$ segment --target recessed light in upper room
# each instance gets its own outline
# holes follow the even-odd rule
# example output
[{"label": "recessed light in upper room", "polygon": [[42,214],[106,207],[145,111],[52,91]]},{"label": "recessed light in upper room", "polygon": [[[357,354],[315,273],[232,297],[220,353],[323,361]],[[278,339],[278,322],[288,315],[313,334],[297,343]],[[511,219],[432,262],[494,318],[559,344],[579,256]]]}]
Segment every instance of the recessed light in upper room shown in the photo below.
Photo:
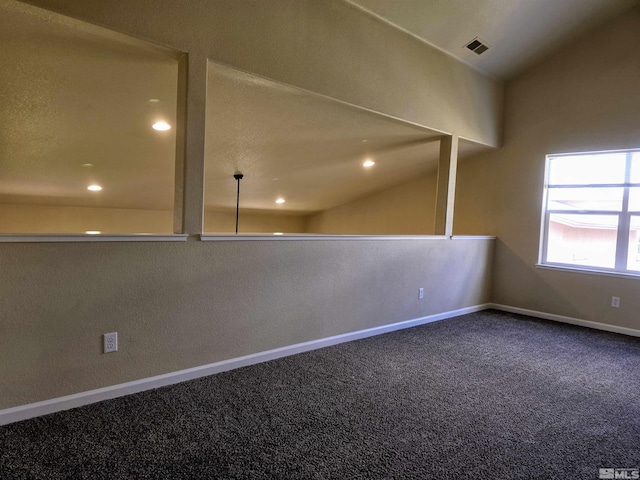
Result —
[{"label": "recessed light in upper room", "polygon": [[93,191],[101,191],[103,188],[101,186],[97,185],[94,184],[87,187],[88,190]]},{"label": "recessed light in upper room", "polygon": [[283,235],[283,232],[274,232],[273,235],[279,236]]},{"label": "recessed light in upper room", "polygon": [[156,104],[160,103],[160,100],[156,98],[151,98],[147,101],[152,104]]},{"label": "recessed light in upper room", "polygon": [[372,160],[368,159],[362,163],[363,167],[368,168],[369,168],[375,165],[375,162]]},{"label": "recessed light in upper room", "polygon": [[163,121],[161,121],[154,123],[152,126],[153,129],[159,131],[166,131],[170,129],[171,127],[169,124]]},{"label": "recessed light in upper room", "polygon": [[89,163],[85,163],[83,164],[82,165],[82,166],[88,168],[93,167],[93,164]]},{"label": "recessed light in upper room", "polygon": [[285,203],[285,199],[281,198],[279,198],[275,200],[276,205],[277,204],[281,204]]},{"label": "recessed light in upper room", "polygon": [[89,230],[85,232],[86,234],[95,235],[101,234],[101,231],[91,230]]}]

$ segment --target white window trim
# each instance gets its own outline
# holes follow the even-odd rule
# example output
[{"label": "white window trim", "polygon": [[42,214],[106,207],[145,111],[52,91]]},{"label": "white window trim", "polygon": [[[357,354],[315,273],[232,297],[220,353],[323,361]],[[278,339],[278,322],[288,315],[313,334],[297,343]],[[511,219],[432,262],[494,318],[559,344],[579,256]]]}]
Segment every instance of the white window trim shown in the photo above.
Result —
[{"label": "white window trim", "polygon": [[[631,183],[628,178],[632,153],[640,152],[636,147],[631,149],[585,152],[578,152],[546,155],[545,164],[540,235],[537,268],[613,276],[635,278],[640,278],[640,271],[627,269],[629,235],[630,225],[630,218],[635,215],[640,216],[640,211],[629,211],[628,205],[629,197],[629,189],[633,187],[640,187],[640,183]],[[586,210],[563,211],[557,210],[548,211],[547,207],[549,190],[549,165],[552,157],[605,154],[623,153],[627,155],[626,178],[624,184],[563,184],[561,188],[605,188],[609,187],[618,188],[623,188],[623,199],[620,211]],[[585,214],[602,215],[617,215],[619,219],[617,230],[615,268],[560,263],[546,261],[547,253],[547,243],[550,217],[551,213]]]},{"label": "white window trim", "polygon": [[584,274],[605,276],[635,279],[640,279],[640,272],[636,273],[632,273],[631,271],[623,272],[612,270],[599,270],[591,268],[571,265],[559,264],[542,264],[538,263],[534,266],[539,269]]}]

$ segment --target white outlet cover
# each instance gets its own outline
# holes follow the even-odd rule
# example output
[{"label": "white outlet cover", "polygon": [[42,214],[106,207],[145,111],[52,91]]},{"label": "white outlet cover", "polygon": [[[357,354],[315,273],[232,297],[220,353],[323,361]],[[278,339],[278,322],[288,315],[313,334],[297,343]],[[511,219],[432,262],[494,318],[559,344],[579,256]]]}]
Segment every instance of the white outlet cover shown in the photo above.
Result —
[{"label": "white outlet cover", "polygon": [[118,341],[117,332],[108,333],[103,335],[103,353],[109,353],[114,352],[118,350]]}]

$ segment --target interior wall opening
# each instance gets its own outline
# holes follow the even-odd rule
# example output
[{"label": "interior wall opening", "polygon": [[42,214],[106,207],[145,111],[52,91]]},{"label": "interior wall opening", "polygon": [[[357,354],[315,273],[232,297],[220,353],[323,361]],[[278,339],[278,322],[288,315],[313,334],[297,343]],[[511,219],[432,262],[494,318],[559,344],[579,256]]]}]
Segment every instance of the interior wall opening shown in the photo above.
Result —
[{"label": "interior wall opening", "polygon": [[0,234],[96,234],[173,233],[175,172],[178,53],[143,41],[20,3],[3,1],[0,5],[0,61],[4,67],[0,72],[0,93],[3,101],[0,116]]},{"label": "interior wall opening", "polygon": [[[238,202],[238,233],[269,234],[432,235],[434,230],[437,172],[441,132],[349,105],[342,102],[209,61],[207,93],[207,119],[205,161],[204,233],[234,233],[236,225],[236,206]],[[474,149],[469,145],[461,147],[463,156]],[[237,173],[241,173],[239,203]]]}]

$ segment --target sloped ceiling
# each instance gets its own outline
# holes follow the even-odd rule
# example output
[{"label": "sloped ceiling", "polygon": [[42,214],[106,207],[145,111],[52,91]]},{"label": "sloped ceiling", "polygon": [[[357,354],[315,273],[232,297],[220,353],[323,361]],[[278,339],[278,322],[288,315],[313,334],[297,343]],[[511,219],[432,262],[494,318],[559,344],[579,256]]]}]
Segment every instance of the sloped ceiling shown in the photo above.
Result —
[{"label": "sloped ceiling", "polygon": [[[508,80],[567,43],[639,4],[639,0],[396,0],[346,0],[350,3],[412,34],[426,42],[443,50],[464,62],[496,78]],[[488,43],[490,49],[479,55],[463,47],[476,36]]]},{"label": "sloped ceiling", "polygon": [[[367,111],[308,92],[214,64],[209,65],[207,114],[205,207],[211,210],[235,208],[236,190],[235,172],[242,172],[241,197],[243,209],[303,213],[324,210],[436,170],[441,133]],[[484,147],[464,141],[460,149],[462,158]],[[367,159],[376,162],[372,168],[364,168],[362,164]],[[276,198],[284,198],[287,203],[275,205]]]},{"label": "sloped ceiling", "polygon": [[[162,119],[176,126],[177,53],[16,2],[0,0],[0,125],[0,202],[171,210],[173,205],[175,129],[160,133],[151,129],[151,123]],[[213,211],[235,207],[235,171],[243,171],[242,202],[247,210],[305,213],[326,209],[436,170],[439,133],[211,63],[207,115],[205,208]],[[639,3],[635,0],[349,0],[352,4],[404,29],[480,69],[502,78],[510,77],[563,42]],[[461,47],[477,34],[492,47],[480,57]],[[462,141],[461,159],[484,147]],[[89,192],[86,187],[93,182],[103,186],[102,192]],[[372,169],[364,169],[361,163],[368,158],[376,162]],[[274,203],[279,196],[287,201],[280,206]]]},{"label": "sloped ceiling", "polygon": [[[155,121],[165,120],[175,127],[177,95],[177,53],[13,1],[0,0],[0,75],[0,203],[10,203],[167,210],[173,209],[175,128],[161,133],[150,128]],[[322,210],[389,187],[436,169],[440,133],[254,76],[211,64],[209,79],[207,113],[205,209],[220,210],[235,208],[236,184],[232,174],[242,170],[242,205],[246,210],[286,212],[300,214]],[[461,155],[484,147],[462,142]],[[372,169],[363,169],[362,163],[367,157],[377,162]],[[86,188],[95,183],[104,189],[93,193]],[[287,203],[275,205],[275,198],[284,197]]]},{"label": "sloped ceiling", "polygon": [[[172,210],[173,206],[175,139],[174,130],[159,133],[150,126],[157,120],[174,121],[176,114],[177,80],[177,59],[173,52],[92,26],[20,4],[3,0],[0,4],[0,168],[0,203],[12,203]],[[88,191],[87,186],[96,183],[104,188],[99,192]]]}]

